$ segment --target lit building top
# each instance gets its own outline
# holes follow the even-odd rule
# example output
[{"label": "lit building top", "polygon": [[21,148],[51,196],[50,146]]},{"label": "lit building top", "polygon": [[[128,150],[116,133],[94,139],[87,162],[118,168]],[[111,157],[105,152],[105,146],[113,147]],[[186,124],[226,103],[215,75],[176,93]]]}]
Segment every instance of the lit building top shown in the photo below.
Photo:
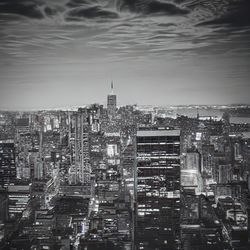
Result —
[{"label": "lit building top", "polygon": [[148,130],[138,130],[137,133],[137,137],[145,137],[149,136],[147,137],[154,136],[180,136],[180,130],[152,130],[154,131]]}]

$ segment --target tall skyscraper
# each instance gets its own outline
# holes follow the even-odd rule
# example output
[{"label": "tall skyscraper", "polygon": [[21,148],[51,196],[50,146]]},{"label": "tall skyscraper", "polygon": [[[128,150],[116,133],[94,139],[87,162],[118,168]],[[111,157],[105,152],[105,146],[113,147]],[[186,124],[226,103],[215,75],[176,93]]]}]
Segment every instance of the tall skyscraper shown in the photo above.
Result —
[{"label": "tall skyscraper", "polygon": [[114,95],[114,91],[113,80],[111,83],[111,92],[107,97],[107,106],[108,114],[111,116],[115,114],[117,103],[117,98],[115,94]]},{"label": "tall skyscraper", "polygon": [[3,222],[7,222],[6,221],[8,218],[8,197],[6,189],[5,189],[1,187],[0,188],[0,225],[2,221]]},{"label": "tall skyscraper", "polygon": [[4,186],[5,184],[9,184],[14,182],[16,178],[16,174],[15,155],[15,150],[14,141],[12,140],[3,140],[5,141],[0,141],[0,185]]},{"label": "tall skyscraper", "polygon": [[84,109],[79,109],[74,118],[75,118],[75,169],[76,173],[75,176],[76,178],[75,183],[81,182],[79,183],[85,184],[90,182],[90,171],[91,173],[90,167],[89,142],[89,125],[87,121],[87,109],[83,108]]},{"label": "tall skyscraper", "polygon": [[143,249],[147,250],[158,249],[178,249],[179,240],[180,200],[180,130],[161,130],[156,128],[151,130],[146,129],[137,131],[136,143],[137,149],[137,162],[135,180],[135,195],[136,205],[135,232],[135,237],[136,249]]}]

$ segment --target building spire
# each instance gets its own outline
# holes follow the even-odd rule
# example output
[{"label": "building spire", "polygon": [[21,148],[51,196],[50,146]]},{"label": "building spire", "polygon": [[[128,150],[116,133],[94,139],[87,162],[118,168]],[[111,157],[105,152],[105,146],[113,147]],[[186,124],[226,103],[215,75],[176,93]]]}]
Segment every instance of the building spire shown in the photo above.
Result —
[{"label": "building spire", "polygon": [[113,80],[111,82],[111,94],[114,94],[114,91]]}]

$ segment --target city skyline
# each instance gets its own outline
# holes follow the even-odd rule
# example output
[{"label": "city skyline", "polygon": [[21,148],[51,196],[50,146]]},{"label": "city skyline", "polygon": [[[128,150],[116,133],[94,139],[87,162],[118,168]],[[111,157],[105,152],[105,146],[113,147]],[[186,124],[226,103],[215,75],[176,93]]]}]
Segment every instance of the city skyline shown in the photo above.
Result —
[{"label": "city skyline", "polygon": [[2,0],[0,11],[0,105],[1,109],[18,110],[44,109],[62,107],[79,106],[96,102],[106,104],[106,96],[110,90],[110,81],[114,81],[115,93],[118,97],[118,105],[132,104],[147,105],[211,105],[215,104],[222,105],[240,103],[249,105],[250,78],[249,67],[250,44],[249,27],[250,21],[247,11],[249,4],[247,0],[203,1],[182,0],[168,1],[149,0],[145,1],[112,0],[80,1],[72,0],[56,1],[44,0],[14,1]]},{"label": "city skyline", "polygon": [[[248,250],[250,242],[249,220],[250,210],[250,107],[237,106],[219,110],[212,107],[204,110],[213,111],[204,116],[197,112],[196,106],[185,109],[194,111],[195,117],[173,115],[166,109],[155,109],[151,112],[131,106],[117,108],[115,95],[109,94],[107,108],[97,104],[71,111],[15,112],[0,112],[0,250],[18,249],[23,250],[37,249],[112,250],[190,250],[199,249]],[[218,111],[223,113],[223,117],[217,117]]]}]

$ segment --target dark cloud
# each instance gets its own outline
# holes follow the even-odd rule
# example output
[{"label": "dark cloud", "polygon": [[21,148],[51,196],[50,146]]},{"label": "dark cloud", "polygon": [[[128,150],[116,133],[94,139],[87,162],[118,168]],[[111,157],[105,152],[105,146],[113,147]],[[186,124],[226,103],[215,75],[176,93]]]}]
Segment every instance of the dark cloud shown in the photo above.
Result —
[{"label": "dark cloud", "polygon": [[67,20],[80,20],[83,18],[90,18],[88,19],[100,18],[107,19],[119,17],[119,11],[125,11],[147,15],[155,14],[160,15],[183,15],[195,12],[198,19],[199,25],[221,25],[226,24],[234,26],[243,26],[250,25],[250,0],[199,0],[174,0],[170,1],[166,0],[70,0],[66,1],[40,0],[0,0],[0,14],[14,14],[31,18],[41,19],[47,16],[51,17],[56,15],[59,13],[64,13]]},{"label": "dark cloud", "polygon": [[173,3],[166,2],[158,0],[145,0],[147,1],[139,0],[120,0],[122,1],[118,1],[117,5],[120,10],[128,9],[129,10],[133,12],[141,13],[146,14],[151,14],[162,13],[170,15],[172,15],[187,14],[189,11],[176,5]]},{"label": "dark cloud", "polygon": [[35,18],[40,19],[44,17],[42,12],[39,8],[39,6],[41,3],[37,1],[27,0],[1,0],[0,5],[0,13],[15,14],[32,18]]},{"label": "dark cloud", "polygon": [[114,18],[118,18],[119,15],[116,12],[104,9],[99,6],[92,6],[90,7],[85,7],[75,8],[69,11],[67,14],[66,20],[77,20],[80,18],[87,18],[91,19],[98,18],[108,18],[106,19]]},{"label": "dark cloud", "polygon": [[225,7],[226,11],[217,16],[213,19],[206,21],[200,23],[199,25],[224,25],[224,24],[232,26],[249,26],[250,24],[250,1],[248,0],[240,0],[236,2],[234,1],[230,2],[229,1]]},{"label": "dark cloud", "polygon": [[178,6],[173,3],[165,2],[162,0],[70,0],[59,5],[58,6],[53,4],[53,1],[43,0],[1,0],[0,5],[0,13],[7,14],[14,14],[31,18],[41,19],[47,16],[49,17],[54,16],[60,12],[64,12],[66,20],[80,20],[83,18],[93,19],[98,18],[108,19],[119,18],[119,11],[128,10],[128,11],[143,14],[157,14],[180,15],[188,13],[188,11]]},{"label": "dark cloud", "polygon": [[46,6],[44,9],[45,14],[48,16],[53,16],[57,14],[58,13],[58,9],[52,7]]},{"label": "dark cloud", "polygon": [[93,0],[71,0],[65,5],[72,8],[78,7],[84,5],[90,5],[95,4],[99,1]]}]

